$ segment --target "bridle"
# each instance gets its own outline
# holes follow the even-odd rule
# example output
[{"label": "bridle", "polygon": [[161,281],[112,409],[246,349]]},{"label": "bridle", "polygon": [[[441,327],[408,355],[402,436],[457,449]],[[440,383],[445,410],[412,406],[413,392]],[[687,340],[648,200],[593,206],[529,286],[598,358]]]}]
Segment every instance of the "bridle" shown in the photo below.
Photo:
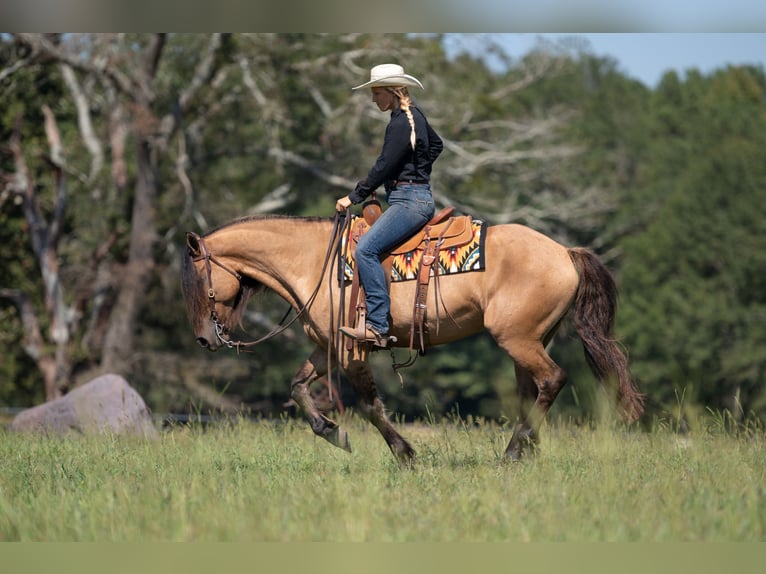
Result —
[{"label": "bridle", "polygon": [[208,286],[207,295],[210,312],[209,318],[214,325],[216,336],[221,343],[229,348],[239,348],[248,344],[241,341],[234,341],[229,338],[227,334],[228,329],[219,319],[215,306],[215,292],[212,281],[212,264],[214,264],[233,276],[237,281],[241,291],[242,285],[242,276],[237,272],[228,267],[209,251],[203,237],[199,237],[198,242],[200,250],[200,255],[192,258],[193,262],[205,261],[205,266]]},{"label": "bridle", "polygon": [[333,252],[333,248],[343,226],[344,214],[336,214],[333,229],[325,258],[319,278],[318,285],[306,302],[296,313],[295,317],[287,323],[284,323],[293,307],[289,306],[286,312],[276,327],[265,335],[253,341],[232,340],[228,335],[228,329],[225,324],[221,322],[215,308],[215,292],[212,281],[212,265],[214,264],[233,276],[238,282],[241,292],[243,280],[242,275],[225,265],[213,254],[209,250],[203,237],[197,237],[200,249],[200,254],[192,258],[192,262],[204,261],[206,272],[208,288],[207,295],[210,312],[209,318],[214,325],[216,336],[223,345],[231,349],[235,349],[239,352],[244,347],[250,347],[264,342],[283,332],[293,324],[313,303],[322,285],[322,281]]}]

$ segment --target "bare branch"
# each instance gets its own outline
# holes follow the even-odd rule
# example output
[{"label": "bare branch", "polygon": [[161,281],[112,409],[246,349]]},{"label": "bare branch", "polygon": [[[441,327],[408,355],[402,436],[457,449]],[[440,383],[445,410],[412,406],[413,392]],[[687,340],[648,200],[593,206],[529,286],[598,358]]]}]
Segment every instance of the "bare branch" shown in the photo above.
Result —
[{"label": "bare branch", "polygon": [[172,245],[170,242],[177,232],[180,224],[185,221],[186,217],[191,215],[202,229],[209,227],[204,217],[197,208],[195,202],[195,194],[193,184],[187,173],[187,168],[189,161],[189,157],[186,150],[186,135],[183,130],[179,130],[178,135],[178,153],[176,159],[176,173],[179,180],[184,191],[185,197],[184,208],[174,224],[170,226],[164,235],[164,239],[168,242],[168,245]]},{"label": "bare branch", "polygon": [[17,289],[0,288],[0,298],[11,300],[18,310],[19,314],[24,330],[23,346],[26,353],[36,361],[44,354],[44,341],[39,328],[39,323],[32,306],[26,293]]},{"label": "bare branch", "polygon": [[193,75],[186,87],[181,93],[177,101],[177,109],[163,117],[158,132],[158,145],[163,148],[167,146],[169,139],[180,123],[184,115],[188,112],[192,102],[202,88],[209,86],[218,71],[218,55],[223,45],[223,34],[217,33],[211,36],[207,51],[202,59],[198,62]]},{"label": "bare branch", "polygon": [[279,102],[266,97],[253,76],[249,60],[243,55],[239,60],[239,64],[242,71],[243,82],[258,105],[262,112],[262,120],[266,128],[269,135],[269,146],[275,152],[271,155],[278,160],[278,170],[280,174],[284,173],[282,167],[283,153],[280,133],[280,126],[285,125],[287,116],[281,108]]},{"label": "bare branch", "polygon": [[8,185],[13,192],[23,198],[23,208],[30,232],[30,236],[33,250],[37,257],[40,258],[46,242],[47,229],[35,195],[33,183],[30,178],[28,167],[21,148],[21,136],[20,119],[17,119],[15,128],[10,140],[9,147],[14,159],[15,172],[12,182]]},{"label": "bare branch", "polygon": [[[89,303],[94,293],[94,277],[99,276],[99,269],[118,238],[118,233],[113,231],[92,251],[86,272],[81,274],[79,279],[78,286],[75,290],[77,296],[73,306],[79,316],[84,314],[87,303]],[[95,312],[93,316],[98,315]]]},{"label": "bare branch", "polygon": [[472,175],[482,168],[493,166],[509,166],[523,161],[536,160],[549,160],[570,158],[581,153],[581,149],[573,146],[564,145],[543,147],[532,149],[517,151],[501,149],[496,151],[489,151],[478,154],[473,154],[454,141],[444,139],[444,147],[455,153],[463,161],[454,163],[445,169],[445,173],[455,177],[464,178]]},{"label": "bare branch", "polygon": [[93,182],[103,165],[104,157],[103,149],[100,141],[94,131],[91,119],[90,106],[71,66],[62,62],[61,67],[62,75],[73,97],[78,116],[78,125],[85,145],[92,157],[90,173],[88,177],[88,182]]},{"label": "bare branch", "polygon": [[20,290],[0,288],[0,298],[5,298],[11,300],[18,310],[23,329],[22,345],[25,353],[35,361],[43,378],[46,400],[53,400],[61,396],[61,390],[57,383],[57,374],[58,370],[55,358],[47,351],[44,339],[41,333],[38,320],[27,294]]},{"label": "bare branch", "polygon": [[192,100],[200,89],[207,86],[216,73],[218,56],[223,44],[223,34],[217,33],[211,36],[208,48],[203,59],[198,62],[192,79],[179,97],[179,103],[182,113],[186,112]]},{"label": "bare branch", "polygon": [[117,104],[111,110],[109,116],[109,135],[111,155],[111,173],[113,181],[118,190],[124,189],[127,184],[127,166],[125,157],[126,147],[126,141],[129,130],[126,124],[124,109],[121,105]]},{"label": "bare branch", "polygon": [[270,192],[255,205],[248,209],[248,214],[252,215],[270,213],[278,211],[288,206],[293,201],[295,194],[289,184],[282,184]]},{"label": "bare branch", "polygon": [[152,35],[151,44],[146,54],[144,70],[145,74],[148,78],[155,78],[156,73],[163,50],[166,43],[167,34],[163,33]]},{"label": "bare branch", "polygon": [[124,94],[134,98],[137,92],[141,93],[145,101],[153,100],[153,94],[144,92],[145,88],[123,73],[109,60],[94,55],[92,60],[83,59],[68,53],[58,46],[53,44],[42,34],[21,33],[12,35],[18,40],[32,50],[33,56],[36,60],[53,60],[61,63],[65,63],[76,69],[99,76],[104,75],[111,80],[116,87]]},{"label": "bare branch", "polygon": [[303,80],[309,93],[310,94],[320,110],[325,117],[331,117],[333,114],[333,110],[330,104],[324,97],[319,89],[307,78]]},{"label": "bare branch", "polygon": [[562,60],[555,57],[547,51],[538,51],[528,57],[524,65],[521,69],[521,77],[515,81],[511,82],[492,92],[489,96],[495,99],[503,99],[507,97],[511,94],[522,90],[545,77],[552,75],[562,68]]},{"label": "bare branch", "polygon": [[69,364],[64,353],[64,349],[70,337],[70,329],[76,315],[65,304],[59,274],[57,243],[61,232],[66,202],[66,189],[62,167],[61,140],[53,114],[47,106],[42,106],[45,117],[45,129],[51,151],[51,158],[56,186],[54,211],[50,223],[46,222],[41,212],[35,191],[21,147],[21,137],[20,120],[17,121],[10,143],[10,147],[14,160],[16,171],[14,190],[24,198],[23,206],[26,219],[29,225],[32,247],[39,265],[45,290],[45,306],[50,318],[50,337],[56,344],[56,356],[53,371],[47,361],[42,365],[42,358],[36,359],[46,382],[46,397],[61,391],[59,382],[65,382],[69,373]]},{"label": "bare branch", "polygon": [[21,58],[11,65],[1,70],[0,71],[0,82],[1,82],[29,64],[33,60],[30,58]]},{"label": "bare branch", "polygon": [[346,178],[326,173],[308,160],[293,152],[272,148],[268,153],[270,156],[287,161],[304,169],[331,185],[350,190],[354,188],[356,182]]},{"label": "bare branch", "polygon": [[[49,142],[50,154],[46,159],[51,164],[54,169],[54,174],[57,179],[57,184],[56,188],[59,192],[66,190],[58,182],[63,175],[65,171],[73,175],[83,182],[87,182],[87,177],[75,170],[67,163],[63,153],[63,147],[56,121],[51,109],[47,105],[43,105],[42,109],[45,119],[45,126],[46,136]],[[57,195],[58,200],[65,196]]]},{"label": "bare branch", "polygon": [[51,161],[53,165],[55,186],[55,205],[52,217],[47,227],[47,249],[56,249],[63,225],[67,201],[67,192],[63,169],[65,162],[62,149],[61,139],[56,120],[50,108],[45,104],[42,108],[45,119],[45,129],[49,144]]}]

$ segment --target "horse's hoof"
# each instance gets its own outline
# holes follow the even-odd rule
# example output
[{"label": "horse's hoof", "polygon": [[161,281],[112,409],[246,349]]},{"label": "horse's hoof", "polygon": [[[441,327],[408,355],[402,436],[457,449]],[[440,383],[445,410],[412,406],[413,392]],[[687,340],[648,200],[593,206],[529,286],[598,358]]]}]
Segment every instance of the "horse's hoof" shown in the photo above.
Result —
[{"label": "horse's hoof", "polygon": [[336,426],[327,437],[328,441],[335,446],[344,450],[350,453],[352,450],[350,443],[349,437],[347,432],[339,426]]},{"label": "horse's hoof", "polygon": [[536,434],[532,429],[523,427],[522,425],[517,425],[510,442],[505,452],[505,459],[514,462],[519,462],[525,457],[530,457],[535,455],[537,450],[537,438]]},{"label": "horse's hoof", "polygon": [[414,455],[412,456],[398,458],[398,462],[400,467],[405,470],[414,470],[415,466],[416,459]]},{"label": "horse's hoof", "polygon": [[391,446],[391,449],[397,460],[401,468],[410,469],[414,468],[416,457],[416,451],[404,440],[402,445],[395,446]]},{"label": "horse's hoof", "polygon": [[513,449],[510,451],[505,453],[505,459],[514,462],[521,462],[522,458],[522,451],[519,447],[519,449]]}]

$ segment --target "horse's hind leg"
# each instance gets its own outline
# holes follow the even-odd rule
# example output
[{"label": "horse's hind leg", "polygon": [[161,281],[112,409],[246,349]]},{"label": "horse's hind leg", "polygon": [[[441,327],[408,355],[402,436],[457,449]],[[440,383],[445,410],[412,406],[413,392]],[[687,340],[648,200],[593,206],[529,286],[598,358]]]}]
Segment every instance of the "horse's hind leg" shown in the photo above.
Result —
[{"label": "horse's hind leg", "polygon": [[310,384],[318,378],[326,374],[327,370],[326,352],[317,347],[293,378],[291,385],[291,397],[302,411],[309,422],[314,433],[336,446],[351,453],[351,448],[347,433],[338,424],[321,413],[317,408],[309,391]]},{"label": "horse's hind leg", "polygon": [[514,427],[512,438],[504,454],[515,461],[521,460],[524,449],[534,453],[537,441],[537,432],[532,428],[529,416],[538,395],[538,390],[531,373],[526,369],[516,364],[515,370],[517,385],[517,392],[520,402],[520,416],[519,421]]},{"label": "horse's hind leg", "polygon": [[384,405],[379,396],[370,366],[367,361],[359,360],[350,361],[345,369],[351,384],[357,396],[362,413],[378,429],[394,455],[402,465],[410,466],[414,460],[415,452],[411,446],[396,430],[386,414]]},{"label": "horse's hind leg", "polygon": [[566,383],[566,373],[548,355],[542,345],[535,345],[533,349],[523,352],[516,351],[512,356],[515,362],[516,377],[521,405],[520,422],[516,425],[511,439],[504,454],[515,461],[520,460],[525,452],[533,453],[537,446],[540,426],[557,396]]}]

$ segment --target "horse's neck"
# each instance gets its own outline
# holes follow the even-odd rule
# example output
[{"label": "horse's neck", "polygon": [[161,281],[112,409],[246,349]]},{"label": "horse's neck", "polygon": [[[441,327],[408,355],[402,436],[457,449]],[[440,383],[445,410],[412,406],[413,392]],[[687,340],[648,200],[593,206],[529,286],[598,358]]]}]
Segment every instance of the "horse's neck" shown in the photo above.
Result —
[{"label": "horse's neck", "polygon": [[239,273],[267,285],[284,297],[283,289],[299,296],[305,296],[302,290],[313,290],[320,278],[321,266],[331,236],[331,222],[276,218],[272,219],[260,219],[234,224],[217,232],[214,250],[231,259],[234,266]]}]

